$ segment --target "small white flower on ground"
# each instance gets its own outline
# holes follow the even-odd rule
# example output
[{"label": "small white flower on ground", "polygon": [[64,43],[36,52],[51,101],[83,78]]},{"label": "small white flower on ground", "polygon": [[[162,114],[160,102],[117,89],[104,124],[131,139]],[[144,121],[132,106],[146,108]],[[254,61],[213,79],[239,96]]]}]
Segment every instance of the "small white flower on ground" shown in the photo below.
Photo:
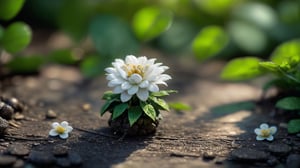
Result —
[{"label": "small white flower on ground", "polygon": [[60,124],[57,122],[52,123],[52,128],[49,132],[50,137],[51,136],[55,136],[59,135],[59,137],[63,139],[67,139],[69,136],[69,134],[73,129],[66,120],[60,123]]},{"label": "small white flower on ground", "polygon": [[127,55],[125,60],[117,59],[112,63],[112,67],[109,67],[105,69],[107,77],[105,78],[109,81],[108,86],[114,88],[113,91],[116,94],[121,94],[120,98],[122,102],[126,102],[130,100],[135,94],[140,100],[145,101],[148,99],[150,92],[158,92],[159,90],[158,84],[167,85],[166,81],[172,78],[168,75],[163,73],[170,67],[166,66],[162,66],[162,63],[155,63],[156,59],[148,59],[144,56],[136,57],[132,55]]},{"label": "small white flower on ground", "polygon": [[260,128],[257,128],[253,131],[255,132],[257,136],[256,135],[256,140],[261,141],[261,140],[265,140],[265,139],[269,141],[271,141],[275,138],[274,137],[273,135],[277,132],[277,128],[278,127],[274,126],[269,127],[269,125],[265,123],[264,123],[260,125]]}]

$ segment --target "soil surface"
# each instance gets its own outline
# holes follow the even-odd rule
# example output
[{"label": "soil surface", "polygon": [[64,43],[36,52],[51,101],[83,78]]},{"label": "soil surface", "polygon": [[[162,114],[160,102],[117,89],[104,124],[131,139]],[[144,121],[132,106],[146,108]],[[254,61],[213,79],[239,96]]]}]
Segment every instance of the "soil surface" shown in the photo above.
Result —
[{"label": "soil surface", "polygon": [[[108,126],[109,112],[100,118],[99,110],[104,102],[101,99],[103,92],[109,90],[104,76],[91,80],[85,80],[76,68],[63,66],[51,65],[44,67],[38,75],[26,76],[17,76],[0,81],[0,95],[8,97],[15,97],[26,105],[26,110],[20,114],[25,117],[15,117],[10,123],[7,134],[0,139],[0,164],[9,167],[73,167],[77,166],[86,168],[101,167],[129,168],[178,167],[271,167],[279,166],[285,167],[299,167],[300,138],[295,135],[287,135],[286,122],[279,114],[274,114],[274,109],[268,107],[268,103],[259,106],[255,103],[261,98],[261,80],[247,83],[226,83],[218,80],[218,74],[223,66],[223,62],[215,62],[193,65],[171,61],[169,57],[161,57],[155,53],[147,51],[147,55],[158,56],[160,61],[170,66],[169,74],[174,78],[169,83],[168,89],[175,89],[180,92],[167,97],[167,102],[183,102],[191,105],[192,110],[184,112],[163,112],[163,119],[154,135],[142,137],[126,137],[121,141],[118,136],[112,134]],[[68,121],[74,129],[68,139],[64,140],[57,137],[48,137],[52,122]],[[262,123],[277,126],[278,131],[275,135],[275,140],[271,142],[265,141],[256,141],[254,131]]]}]

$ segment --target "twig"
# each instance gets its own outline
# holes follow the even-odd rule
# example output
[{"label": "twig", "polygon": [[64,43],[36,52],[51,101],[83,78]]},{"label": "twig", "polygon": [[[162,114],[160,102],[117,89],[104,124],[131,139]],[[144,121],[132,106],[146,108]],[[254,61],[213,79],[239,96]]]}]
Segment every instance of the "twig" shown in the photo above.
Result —
[{"label": "twig", "polygon": [[9,135],[4,135],[4,138],[13,139],[18,140],[33,141],[45,141],[49,139],[45,138],[32,138],[24,137]]},{"label": "twig", "polygon": [[97,132],[93,131],[80,128],[76,128],[78,127],[74,128],[75,129],[79,131],[80,131],[93,134],[102,136],[112,138],[116,138],[116,139],[119,137],[111,135],[100,132]]}]

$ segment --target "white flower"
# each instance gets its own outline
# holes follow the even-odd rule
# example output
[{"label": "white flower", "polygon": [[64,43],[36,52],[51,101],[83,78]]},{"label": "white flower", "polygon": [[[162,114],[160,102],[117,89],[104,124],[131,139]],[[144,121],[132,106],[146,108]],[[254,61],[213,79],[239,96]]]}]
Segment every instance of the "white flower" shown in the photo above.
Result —
[{"label": "white flower", "polygon": [[159,92],[159,84],[167,85],[166,81],[172,78],[168,75],[162,73],[170,67],[166,66],[162,66],[162,63],[155,63],[155,59],[148,59],[144,56],[140,57],[136,57],[132,55],[128,55],[124,60],[120,59],[116,59],[112,64],[113,67],[106,68],[107,76],[106,79],[109,81],[108,86],[114,88],[113,91],[116,94],[121,94],[121,101],[126,102],[130,100],[134,94],[141,100],[146,101],[149,96],[149,92]]},{"label": "white flower", "polygon": [[69,137],[69,134],[73,129],[66,120],[60,123],[60,124],[57,122],[52,123],[52,128],[49,132],[50,137],[51,136],[55,136],[59,135],[60,138],[65,139]]},{"label": "white flower", "polygon": [[269,127],[268,124],[263,123],[263,124],[260,125],[260,128],[256,128],[254,131],[256,134],[257,135],[256,140],[258,140],[258,141],[266,139],[266,140],[271,141],[274,139],[273,135],[277,132],[277,128],[278,127],[274,126]]}]

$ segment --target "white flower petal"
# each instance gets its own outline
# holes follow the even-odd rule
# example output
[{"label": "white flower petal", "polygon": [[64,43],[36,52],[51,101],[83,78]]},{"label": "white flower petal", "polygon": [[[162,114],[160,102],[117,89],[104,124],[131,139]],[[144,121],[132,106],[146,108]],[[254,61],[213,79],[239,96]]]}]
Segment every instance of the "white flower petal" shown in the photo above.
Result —
[{"label": "white flower petal", "polygon": [[138,84],[142,81],[142,77],[138,74],[132,74],[129,78],[129,82],[133,84]]},{"label": "white flower petal", "polygon": [[113,91],[113,93],[118,94],[123,92],[123,88],[122,90],[121,86],[116,86]]},{"label": "white flower petal", "polygon": [[277,127],[276,126],[272,126],[268,129],[270,129],[270,132],[272,135],[276,133],[277,131]]},{"label": "white flower petal", "polygon": [[116,69],[111,67],[107,68],[105,70],[107,73],[112,74],[116,72]]},{"label": "white flower petal", "polygon": [[140,100],[145,101],[148,99],[149,95],[149,91],[145,89],[139,89],[139,90],[136,95],[137,95],[137,96]]},{"label": "white flower petal", "polygon": [[67,139],[69,137],[68,133],[62,133],[64,134],[59,134],[59,137],[63,139]]},{"label": "white flower petal", "polygon": [[256,135],[260,135],[261,133],[261,129],[257,128],[254,130],[254,131]]},{"label": "white flower petal", "polygon": [[268,124],[264,123],[260,125],[260,128],[263,129],[268,129],[269,128]]},{"label": "white flower petal", "polygon": [[131,55],[127,55],[125,59],[125,62],[128,64],[137,64],[138,62],[138,60],[135,56]]},{"label": "white flower petal", "polygon": [[122,102],[127,102],[130,98],[131,100],[132,95],[130,95],[126,92],[122,92],[124,93],[121,93],[121,97],[120,97]]},{"label": "white flower petal", "polygon": [[66,132],[68,133],[72,131],[73,129],[73,127],[69,126],[66,127]]},{"label": "white flower petal", "polygon": [[140,89],[141,88],[147,88],[149,86],[149,82],[146,80],[142,82],[139,84]]},{"label": "white flower petal", "polygon": [[158,92],[159,91],[159,87],[155,84],[150,84],[149,89],[148,87],[149,91],[154,92]]},{"label": "white flower petal", "polygon": [[53,127],[51,128],[55,128],[60,125],[59,124],[58,122],[57,122],[53,122],[51,126]]},{"label": "white flower petal", "polygon": [[128,90],[128,94],[130,95],[134,95],[136,92],[137,94],[137,92],[139,88],[138,86],[133,86],[129,89]]},{"label": "white flower petal", "polygon": [[265,138],[269,141],[275,140],[274,139],[274,138],[271,134],[268,138]]},{"label": "white flower petal", "polygon": [[121,88],[124,90],[126,90],[132,87],[132,85],[128,82],[124,82],[123,84],[122,82]]},{"label": "white flower petal", "polygon": [[55,129],[51,129],[49,132],[49,135],[52,136],[57,136],[58,134]]},{"label": "white flower petal", "polygon": [[260,141],[265,139],[265,138],[260,136],[256,136],[256,140]]},{"label": "white flower petal", "polygon": [[60,125],[65,128],[70,124],[66,121],[63,121],[63,123],[62,121]]},{"label": "white flower petal", "polygon": [[124,82],[118,79],[113,79],[115,80],[111,80],[108,84],[109,87],[114,87],[123,83]]}]

